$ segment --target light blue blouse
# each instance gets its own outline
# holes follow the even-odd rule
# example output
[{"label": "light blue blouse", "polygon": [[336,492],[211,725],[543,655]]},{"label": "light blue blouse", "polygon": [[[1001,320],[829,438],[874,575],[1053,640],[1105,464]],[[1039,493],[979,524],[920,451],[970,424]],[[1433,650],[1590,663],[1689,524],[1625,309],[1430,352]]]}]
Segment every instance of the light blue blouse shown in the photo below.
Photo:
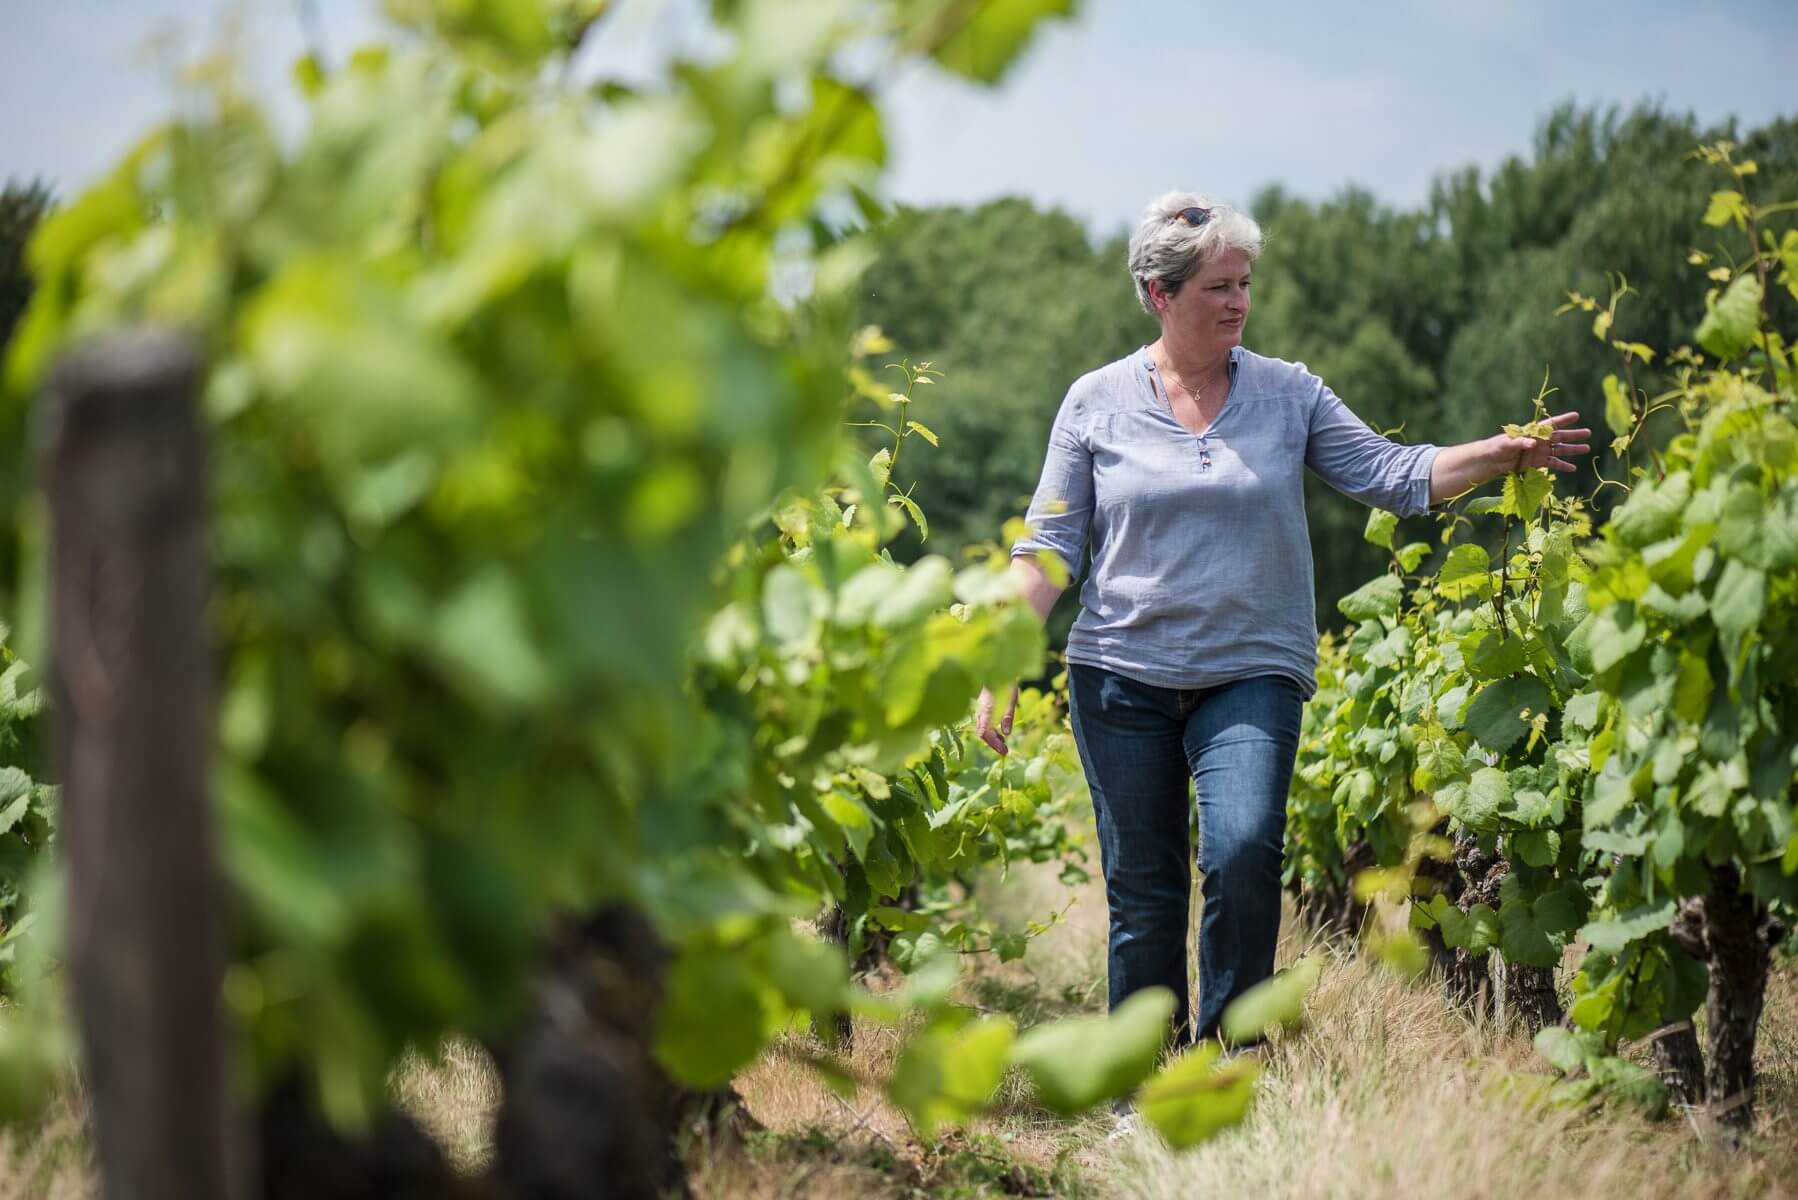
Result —
[{"label": "light blue blouse", "polygon": [[1427,512],[1435,445],[1396,443],[1373,431],[1306,367],[1236,348],[1231,352],[1231,388],[1215,421],[1202,437],[1186,431],[1173,416],[1146,347],[1080,378],[1071,386],[1054,420],[1041,479],[1026,517],[1032,533],[1012,546],[1012,556],[1053,550],[1077,576],[1090,543],[1093,564],[1080,593],[1082,608],[1068,639],[1067,657],[1155,686],[1182,689],[1208,688],[1257,674],[1281,674],[1297,681],[1308,698],[1315,690],[1316,640],[1313,569],[1300,469],[1307,466],[1336,489],[1358,500],[1407,516]]}]

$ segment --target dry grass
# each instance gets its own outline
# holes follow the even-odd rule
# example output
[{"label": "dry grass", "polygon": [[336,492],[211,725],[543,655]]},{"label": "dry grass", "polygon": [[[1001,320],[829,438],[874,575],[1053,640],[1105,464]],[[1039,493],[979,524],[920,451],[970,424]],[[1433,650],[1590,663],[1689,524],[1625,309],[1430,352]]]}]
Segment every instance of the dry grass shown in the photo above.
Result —
[{"label": "dry grass", "polygon": [[1435,988],[1409,986],[1360,958],[1337,954],[1332,959],[1311,1005],[1312,1024],[1271,1052],[1254,1115],[1245,1125],[1188,1154],[1175,1156],[1150,1135],[1107,1146],[1087,1174],[1097,1195],[1161,1200],[1230,1193],[1269,1197],[1562,1197],[1612,1195],[1784,1197],[1798,1189],[1798,1114],[1793,1108],[1792,1008],[1798,984],[1789,968],[1778,981],[1779,1001],[1767,1024],[1760,1128],[1748,1148],[1731,1152],[1715,1134],[1678,1119],[1651,1125],[1621,1112],[1532,1108],[1504,1092],[1508,1072],[1545,1070],[1522,1037],[1476,1028],[1448,1011]]},{"label": "dry grass", "polygon": [[491,1158],[493,1122],[502,1096],[497,1071],[488,1055],[478,1044],[458,1039],[446,1040],[435,1060],[410,1053],[393,1074],[390,1091],[396,1104],[415,1118],[443,1148],[453,1168],[469,1175],[485,1168]]},{"label": "dry grass", "polygon": [[13,1129],[0,1128],[0,1200],[86,1200],[95,1195],[83,1107],[72,1089],[59,1096],[35,1126]]},{"label": "dry grass", "polygon": [[[1113,1144],[1104,1118],[1065,1122],[1034,1108],[1017,1079],[1008,1081],[995,1116],[927,1148],[910,1135],[903,1118],[874,1093],[840,1100],[798,1063],[793,1042],[738,1079],[748,1107],[769,1130],[741,1146],[698,1147],[692,1158],[701,1195],[747,1197],[1073,1195],[1159,1200],[1224,1195],[1275,1197],[1495,1197],[1536,1200],[1599,1195],[1778,1198],[1798,1195],[1798,965],[1787,963],[1771,984],[1759,1047],[1760,1119],[1755,1136],[1739,1151],[1688,1119],[1649,1123],[1624,1112],[1528,1107],[1503,1087],[1510,1073],[1546,1071],[1522,1034],[1474,1025],[1448,1008],[1437,985],[1411,985],[1359,955],[1302,943],[1296,922],[1287,920],[1281,961],[1315,949],[1329,964],[1308,1007],[1309,1025],[1270,1050],[1257,1108],[1245,1125],[1192,1152],[1174,1154],[1150,1133]],[[963,998],[981,1008],[1012,1012],[1024,1025],[1067,1010],[1102,1008],[1105,911],[1095,885],[1083,894],[1066,922],[1035,943],[1021,964],[984,964]],[[986,903],[1008,920],[1040,915],[1066,898],[1052,871],[1020,872]],[[904,1034],[877,1026],[858,1026],[854,1066],[877,1077],[892,1060]],[[969,1174],[969,1154],[1009,1160],[1020,1170]]]},{"label": "dry grass", "polygon": [[[990,1117],[925,1144],[874,1088],[843,1099],[823,1085],[802,1059],[818,1047],[809,1037],[792,1033],[735,1082],[759,1131],[696,1142],[687,1155],[696,1196],[711,1200],[1044,1196],[1173,1200],[1201,1196],[1306,1197],[1486,1197],[1539,1200],[1595,1195],[1798,1198],[1798,963],[1784,963],[1770,986],[1759,1046],[1760,1124],[1745,1148],[1730,1151],[1713,1132],[1678,1118],[1652,1125],[1621,1112],[1531,1108],[1503,1091],[1509,1072],[1545,1070],[1521,1036],[1471,1024],[1448,1009],[1437,986],[1409,985],[1358,955],[1304,944],[1289,920],[1281,960],[1319,949],[1329,964],[1308,1007],[1309,1025],[1271,1048],[1256,1109],[1246,1124],[1191,1152],[1172,1154],[1151,1133],[1111,1143],[1107,1117],[1061,1120],[1034,1106],[1021,1079],[1009,1078]],[[1011,1013],[1021,1025],[1103,1006],[1105,910],[1097,885],[1087,886],[1066,919],[1012,965],[980,960],[960,999],[983,1010]],[[459,1170],[476,1171],[488,1160],[498,1089],[492,1066],[478,1047],[451,1042],[435,1062],[411,1059],[394,1075],[394,1097],[441,1142]],[[75,1102],[65,1100],[30,1134],[0,1135],[0,1200],[74,1200],[92,1195],[82,1117]],[[1051,869],[1028,869],[985,893],[989,913],[1009,924],[1044,914],[1067,900]],[[903,1043],[905,1030],[858,1021],[850,1062],[864,1078],[884,1077]]]}]

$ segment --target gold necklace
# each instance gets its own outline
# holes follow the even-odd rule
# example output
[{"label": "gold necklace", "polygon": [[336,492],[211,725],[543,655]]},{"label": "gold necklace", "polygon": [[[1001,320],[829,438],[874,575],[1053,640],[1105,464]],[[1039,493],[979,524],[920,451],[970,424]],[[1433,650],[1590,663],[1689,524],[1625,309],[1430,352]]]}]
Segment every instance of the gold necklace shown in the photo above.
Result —
[{"label": "gold necklace", "polygon": [[1165,387],[1170,381],[1189,395],[1197,406],[1201,401],[1202,391],[1188,384],[1172,370],[1170,358],[1167,364],[1157,363],[1157,368],[1161,375]]}]

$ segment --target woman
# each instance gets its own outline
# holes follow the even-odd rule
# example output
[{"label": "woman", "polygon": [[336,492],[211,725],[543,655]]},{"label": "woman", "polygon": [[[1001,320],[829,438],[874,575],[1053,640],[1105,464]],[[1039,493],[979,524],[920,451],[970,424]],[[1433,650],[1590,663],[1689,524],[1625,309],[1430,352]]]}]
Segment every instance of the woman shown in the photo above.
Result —
[{"label": "woman", "polygon": [[[1542,467],[1571,472],[1591,436],[1572,411],[1551,418],[1554,435],[1544,442],[1502,435],[1454,446],[1399,445],[1375,433],[1303,365],[1262,357],[1241,346],[1261,231],[1250,216],[1179,191],[1152,202],[1129,244],[1129,266],[1140,302],[1162,327],[1157,341],[1074,382],[1053,423],[1041,480],[1027,517],[1033,533],[1012,548],[1012,567],[1033,610],[1045,619],[1061,590],[1038,561],[1052,552],[1075,576],[1090,546],[1093,562],[1067,646],[1071,722],[1094,802],[1110,916],[1109,1005],[1146,986],[1164,986],[1177,997],[1173,1028],[1179,1042],[1215,1037],[1228,1002],[1272,973],[1279,920],[1284,812],[1304,703],[1315,690],[1313,571],[1303,502],[1302,467],[1362,502],[1408,516],[1512,470]],[[1200,1009],[1189,1019],[1187,992],[1189,778],[1196,787],[1204,902],[1199,944]],[[1001,755],[1015,711],[1016,691],[995,729],[992,693],[980,696],[976,730]]]}]

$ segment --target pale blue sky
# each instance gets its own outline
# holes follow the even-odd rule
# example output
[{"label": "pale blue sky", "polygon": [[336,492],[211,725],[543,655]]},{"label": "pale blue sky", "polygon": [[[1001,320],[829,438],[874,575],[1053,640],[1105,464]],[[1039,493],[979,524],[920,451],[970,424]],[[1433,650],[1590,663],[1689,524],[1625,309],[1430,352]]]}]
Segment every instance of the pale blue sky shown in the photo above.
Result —
[{"label": "pale blue sky", "polygon": [[[918,68],[896,78],[887,95],[894,162],[888,195],[909,202],[975,201],[1010,192],[1068,209],[1102,232],[1123,227],[1152,194],[1170,187],[1193,187],[1239,203],[1271,181],[1319,199],[1352,182],[1399,206],[1421,202],[1435,173],[1470,163],[1487,167],[1528,148],[1538,120],[1561,99],[1628,105],[1646,98],[1709,120],[1735,115],[1748,127],[1798,112],[1798,81],[1790,57],[1798,41],[1798,0],[1620,0],[1602,7],[1554,0],[1379,0],[1353,5],[1323,0],[1266,0],[1222,6],[1185,0],[1086,0],[1078,22],[1050,26],[1003,87],[991,92]],[[189,51],[212,44],[228,11],[243,13],[249,62],[269,88],[285,89],[282,65],[303,47],[296,0],[0,0],[0,176],[47,176],[66,192],[91,178],[172,101],[173,87],[146,47],[157,32],[181,28]],[[599,51],[609,63],[627,67],[693,44],[683,13],[691,0],[628,0]],[[377,29],[376,0],[315,0],[331,52],[339,54]]]}]

